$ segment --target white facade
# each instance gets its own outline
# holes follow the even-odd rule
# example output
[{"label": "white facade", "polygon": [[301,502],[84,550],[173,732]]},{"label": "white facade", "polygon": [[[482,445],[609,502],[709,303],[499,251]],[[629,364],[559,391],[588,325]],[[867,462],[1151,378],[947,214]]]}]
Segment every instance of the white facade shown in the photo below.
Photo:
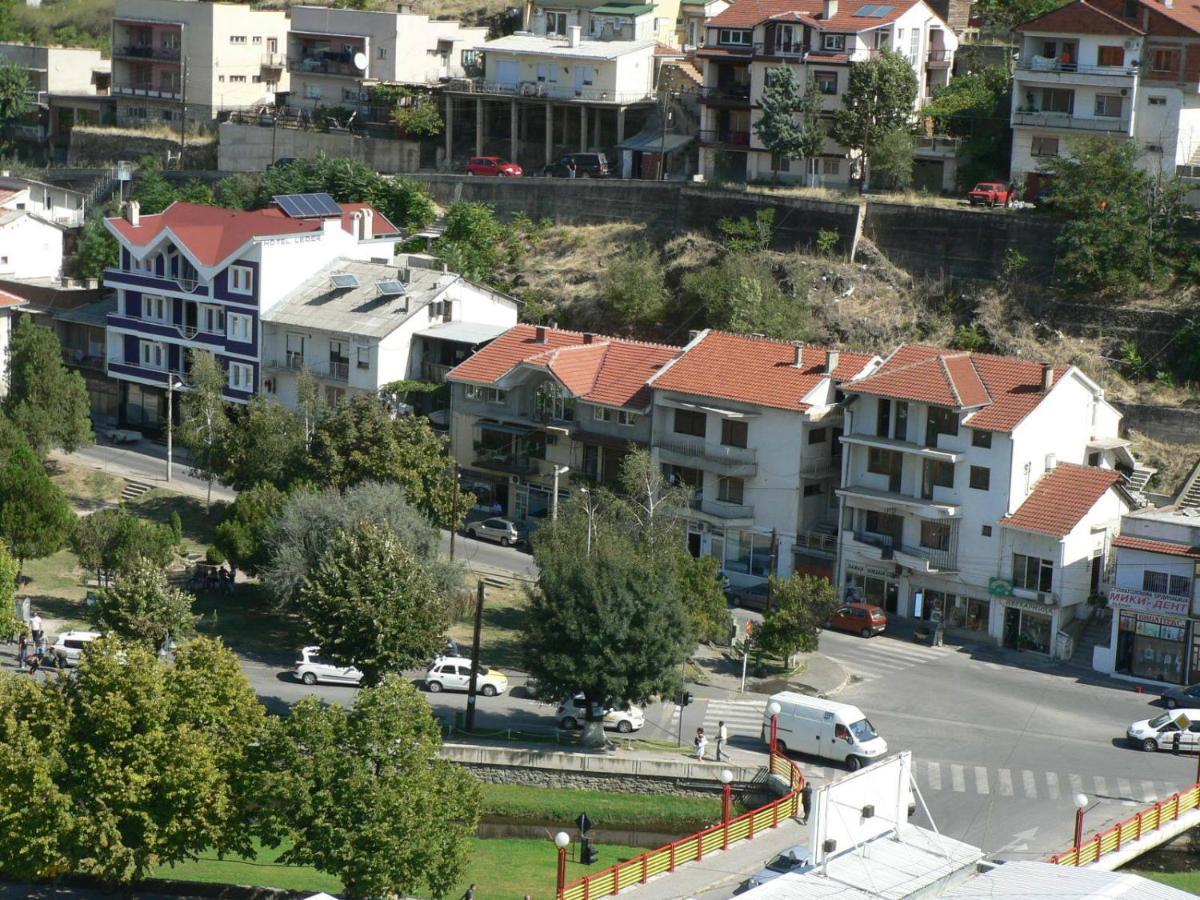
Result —
[{"label": "white facade", "polygon": [[34,180],[10,176],[7,172],[0,172],[0,209],[25,210],[45,219],[67,227],[81,227],[84,223],[86,212],[86,195],[80,192]]},{"label": "white facade", "polygon": [[504,92],[547,99],[634,103],[652,98],[654,93],[654,38],[630,40],[584,40],[574,31],[566,40],[551,36],[516,34],[492,41],[477,47],[484,55],[484,83]]},{"label": "white facade", "polygon": [[29,77],[39,102],[45,104],[48,93],[65,94],[96,94],[95,73],[107,71],[110,65],[109,61],[103,59],[100,50],[69,47],[47,46],[34,46],[0,41],[0,62],[15,64],[24,69]]},{"label": "white facade", "polygon": [[26,211],[0,211],[0,276],[18,279],[57,278],[62,275],[64,232],[62,228]]},{"label": "white facade", "polygon": [[9,384],[8,361],[8,351],[13,327],[19,308],[27,303],[25,300],[0,290],[0,399],[7,394]]}]

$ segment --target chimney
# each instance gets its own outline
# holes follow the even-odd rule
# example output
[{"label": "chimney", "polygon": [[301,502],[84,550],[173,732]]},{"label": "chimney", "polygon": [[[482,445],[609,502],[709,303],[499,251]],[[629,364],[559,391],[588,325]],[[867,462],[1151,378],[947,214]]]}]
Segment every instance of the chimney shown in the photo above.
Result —
[{"label": "chimney", "polygon": [[140,227],[140,203],[135,200],[130,200],[127,205],[126,214],[127,221],[134,227]]},{"label": "chimney", "polygon": [[827,20],[831,19],[838,14],[838,0],[824,0],[822,19]]},{"label": "chimney", "polygon": [[543,326],[537,326],[535,330],[535,343],[546,343],[546,328]]},{"label": "chimney", "polygon": [[1044,466],[1046,473],[1053,471],[1056,467],[1057,461],[1056,454],[1052,453],[1045,454]]},{"label": "chimney", "polygon": [[588,345],[593,343],[595,337],[594,333],[588,332],[583,333],[583,344]]},{"label": "chimney", "polygon": [[374,236],[373,229],[373,222],[374,210],[367,208],[362,211],[362,240],[372,240]]},{"label": "chimney", "polygon": [[569,47],[575,48],[580,46],[582,30],[581,26],[570,26],[568,29],[568,41]]},{"label": "chimney", "polygon": [[1054,379],[1054,366],[1049,363],[1042,363],[1042,390],[1048,392],[1053,387]]},{"label": "chimney", "polygon": [[826,372],[832,375],[840,363],[840,351],[836,350],[826,350]]},{"label": "chimney", "polygon": [[351,214],[352,232],[355,239],[358,240],[362,238],[362,222],[363,216],[362,211],[356,211]]}]

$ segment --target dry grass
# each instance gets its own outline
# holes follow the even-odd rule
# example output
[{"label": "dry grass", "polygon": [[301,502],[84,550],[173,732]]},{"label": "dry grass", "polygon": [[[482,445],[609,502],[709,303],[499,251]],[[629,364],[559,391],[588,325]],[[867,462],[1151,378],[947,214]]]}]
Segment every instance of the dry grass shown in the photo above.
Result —
[{"label": "dry grass", "polygon": [[1148,486],[1150,491],[1173,495],[1178,491],[1200,457],[1200,442],[1192,443],[1170,443],[1158,440],[1136,431],[1131,430],[1128,436],[1132,442],[1131,450],[1140,463],[1158,470]]},{"label": "dry grass", "polygon": [[[173,141],[179,141],[179,129],[155,125],[145,127],[129,128],[114,126],[75,126],[75,130],[86,131],[105,136],[120,136],[136,138],[154,138]],[[189,145],[217,143],[217,135],[210,132],[189,130],[186,140]]]}]

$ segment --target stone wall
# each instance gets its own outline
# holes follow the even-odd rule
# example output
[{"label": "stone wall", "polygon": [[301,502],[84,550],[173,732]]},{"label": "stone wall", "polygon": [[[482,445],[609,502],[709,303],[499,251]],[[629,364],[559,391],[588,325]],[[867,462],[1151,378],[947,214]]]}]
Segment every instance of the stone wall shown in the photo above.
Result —
[{"label": "stone wall", "polygon": [[[73,167],[108,166],[119,160],[136,161],[148,155],[165,161],[168,150],[174,153],[179,151],[178,137],[161,136],[152,132],[143,133],[130,129],[120,129],[78,125],[72,128],[68,153],[68,165]],[[217,164],[217,146],[211,136],[189,136],[186,141],[181,169],[214,169]]]},{"label": "stone wall", "polygon": [[292,128],[277,128],[227,122],[221,124],[218,129],[219,147],[216,166],[222,173],[239,172],[261,172],[279,158],[314,158],[322,152],[332,157],[347,158],[365,161],[376,171],[385,174],[414,173],[420,166],[420,144],[415,142],[310,131]]},{"label": "stone wall", "polygon": [[1154,439],[1170,443],[1195,443],[1200,441],[1200,410],[1135,403],[1114,401],[1113,405],[1123,413],[1123,426],[1147,435]]}]

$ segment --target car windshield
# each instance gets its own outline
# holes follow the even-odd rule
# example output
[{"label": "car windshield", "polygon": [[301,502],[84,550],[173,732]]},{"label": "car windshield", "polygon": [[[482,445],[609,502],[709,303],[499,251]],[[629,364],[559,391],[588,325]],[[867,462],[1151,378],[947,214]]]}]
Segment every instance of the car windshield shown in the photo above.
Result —
[{"label": "car windshield", "polygon": [[767,864],[766,868],[771,871],[783,873],[790,872],[797,864],[797,860],[789,853],[782,853],[775,857]]},{"label": "car windshield", "polygon": [[1158,728],[1166,724],[1172,720],[1174,714],[1170,713],[1166,713],[1154,718],[1147,723],[1150,728]]},{"label": "car windshield", "polygon": [[865,742],[876,738],[877,734],[868,719],[864,719],[850,725],[850,730],[858,742]]}]

